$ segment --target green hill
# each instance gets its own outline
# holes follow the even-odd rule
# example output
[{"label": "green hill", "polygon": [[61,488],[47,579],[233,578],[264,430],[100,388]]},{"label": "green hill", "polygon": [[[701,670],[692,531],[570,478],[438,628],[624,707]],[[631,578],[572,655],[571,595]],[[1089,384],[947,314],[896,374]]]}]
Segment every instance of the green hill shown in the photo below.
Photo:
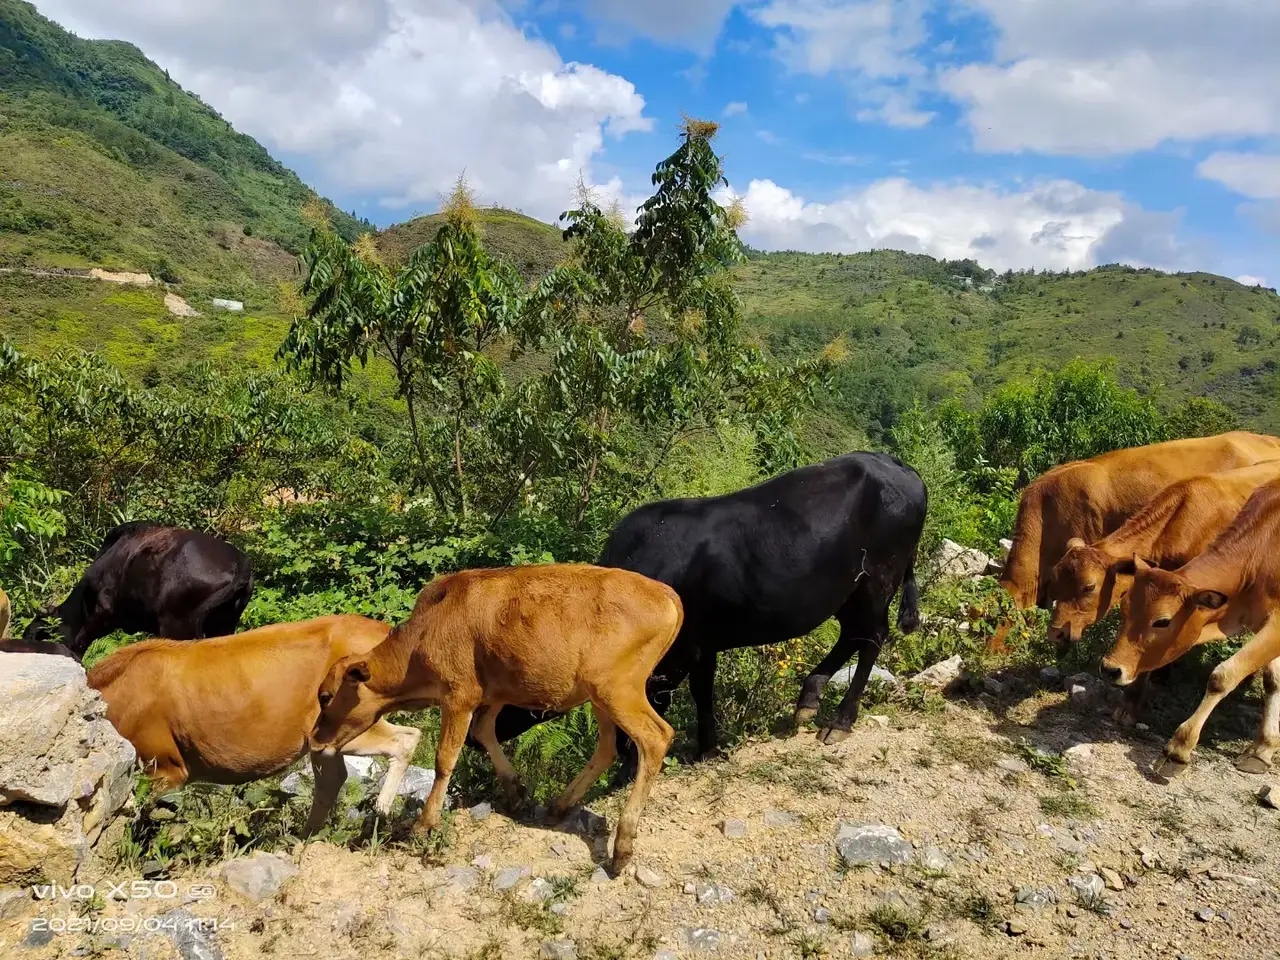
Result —
[{"label": "green hill", "polygon": [[[350,238],[369,227],[320,199],[294,175],[128,44],[77,39],[18,0],[0,0],[0,334],[37,355],[74,345],[102,349],[109,359],[138,376],[158,376],[189,359],[205,356],[253,364],[269,364],[287,326],[279,285],[297,279],[297,253],[307,234],[303,205],[321,202],[341,233]],[[1114,266],[1068,274],[995,274],[970,261],[944,261],[889,250],[850,255],[752,254],[736,273],[750,328],[761,344],[780,357],[808,354],[842,338],[848,354],[814,429],[837,448],[864,434],[879,438],[912,398],[978,397],[1010,378],[1077,357],[1114,358],[1121,381],[1170,402],[1201,393],[1219,398],[1254,427],[1280,431],[1280,300],[1274,293],[1203,273],[1173,275]],[[566,250],[558,229],[509,210],[478,210],[486,243],[532,280],[558,262]],[[425,216],[377,233],[378,249],[393,264],[436,233],[439,217]],[[92,267],[151,273],[169,285],[142,289],[47,273]],[[203,316],[175,317],[165,306],[165,292],[179,293]],[[213,296],[242,300],[247,311],[231,315],[210,308]]]}]

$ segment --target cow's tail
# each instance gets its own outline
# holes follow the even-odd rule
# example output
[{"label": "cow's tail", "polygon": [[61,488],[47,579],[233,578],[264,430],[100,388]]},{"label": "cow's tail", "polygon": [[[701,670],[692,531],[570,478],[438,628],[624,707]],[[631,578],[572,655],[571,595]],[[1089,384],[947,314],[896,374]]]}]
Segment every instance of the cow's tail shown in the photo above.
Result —
[{"label": "cow's tail", "polygon": [[904,576],[901,587],[899,609],[897,622],[899,631],[903,634],[909,634],[918,629],[921,623],[919,604],[920,597],[914,569],[915,557],[913,556]]}]

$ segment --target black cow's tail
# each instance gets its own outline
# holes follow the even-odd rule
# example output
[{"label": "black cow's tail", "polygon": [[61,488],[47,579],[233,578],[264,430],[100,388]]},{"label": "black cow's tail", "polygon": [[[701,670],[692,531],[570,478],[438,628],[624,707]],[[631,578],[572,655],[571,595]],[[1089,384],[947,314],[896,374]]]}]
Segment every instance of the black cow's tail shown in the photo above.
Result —
[{"label": "black cow's tail", "polygon": [[905,573],[901,587],[898,621],[899,631],[903,634],[910,634],[919,628],[921,622],[919,606],[919,590],[915,577],[914,566],[915,560],[914,556]]}]

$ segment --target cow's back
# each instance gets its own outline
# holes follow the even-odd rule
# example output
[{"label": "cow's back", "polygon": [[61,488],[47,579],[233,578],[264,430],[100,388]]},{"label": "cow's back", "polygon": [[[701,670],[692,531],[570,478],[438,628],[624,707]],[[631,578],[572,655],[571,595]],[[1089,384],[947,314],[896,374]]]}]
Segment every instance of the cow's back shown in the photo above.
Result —
[{"label": "cow's back", "polygon": [[806,634],[833,613],[866,570],[908,545],[911,561],[924,519],[927,495],[919,475],[896,458],[884,454],[852,453],[823,463],[794,470],[744,490],[718,497],[661,501],[637,509],[617,524],[601,556],[600,565],[626,568],[673,586],[682,600],[687,621],[714,622],[718,629],[742,632],[745,644]]}]

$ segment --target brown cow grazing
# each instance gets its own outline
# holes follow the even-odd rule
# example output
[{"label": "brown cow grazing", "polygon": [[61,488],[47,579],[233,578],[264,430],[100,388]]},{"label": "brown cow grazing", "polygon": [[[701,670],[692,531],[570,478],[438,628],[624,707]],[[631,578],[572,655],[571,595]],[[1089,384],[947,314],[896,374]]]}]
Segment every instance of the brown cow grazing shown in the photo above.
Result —
[{"label": "brown cow grazing", "polygon": [[441,705],[441,730],[436,756],[436,780],[414,829],[425,833],[438,827],[450,775],[468,732],[485,747],[509,796],[518,793],[517,775],[495,736],[494,722],[503,705],[564,712],[590,701],[600,730],[597,747],[586,767],[555,802],[552,812],[561,816],[575,806],[614,760],[619,727],[639,748],[637,776],[616,830],[612,867],[616,875],[630,860],[639,816],[675,734],[646,698],[646,681],[673,643],[684,619],[681,603],[674,589],[633,572],[585,565],[550,564],[511,568],[464,571],[436,579],[422,590],[410,619],[393,629],[385,642],[366,655],[349,655],[334,665],[318,689],[321,713],[312,737],[312,749],[326,754],[342,748],[389,711]]},{"label": "brown cow grazing", "polygon": [[[194,644],[164,639],[148,640],[122,648],[93,666],[87,680],[105,699],[108,719],[134,747],[142,764],[152,772],[162,790],[172,790],[192,781],[231,784],[244,783],[283,771],[307,751],[308,737],[320,712],[315,693],[332,665],[350,655],[363,656],[387,638],[390,625],[358,616],[342,615],[265,627]],[[375,805],[379,813],[388,814],[421,735],[420,730],[380,721],[343,746],[343,754],[389,757],[390,765]],[[315,787],[306,833],[320,829],[331,810],[347,774],[341,755],[312,753]]]},{"label": "brown cow grazing", "polygon": [[1135,581],[1122,606],[1124,621],[1117,641],[1103,661],[1103,672],[1122,688],[1130,685],[1140,676],[1171,663],[1193,647],[1251,630],[1256,635],[1241,649],[1214,669],[1206,686],[1206,693],[1194,714],[1179,727],[1166,746],[1159,771],[1170,777],[1184,770],[1200,738],[1203,726],[1218,703],[1245,679],[1264,669],[1265,704],[1257,741],[1235,762],[1240,770],[1251,773],[1265,773],[1280,742],[1280,617],[1272,616],[1280,607],[1280,557],[1274,548],[1280,535],[1280,480],[1259,488],[1234,520],[1201,554],[1175,571],[1161,570],[1135,558]]},{"label": "brown cow grazing", "polygon": [[[1024,489],[1015,521],[1013,545],[1000,580],[1020,610],[1048,605],[1048,589],[1053,567],[1062,557],[1071,538],[1091,543],[1116,530],[1154,496],[1172,483],[1197,475],[1234,469],[1280,457],[1280,438],[1234,430],[1214,437],[1179,440],[1110,452],[1091,459],[1064,464],[1047,472]],[[1007,625],[990,641],[993,647],[1002,647]]]}]

